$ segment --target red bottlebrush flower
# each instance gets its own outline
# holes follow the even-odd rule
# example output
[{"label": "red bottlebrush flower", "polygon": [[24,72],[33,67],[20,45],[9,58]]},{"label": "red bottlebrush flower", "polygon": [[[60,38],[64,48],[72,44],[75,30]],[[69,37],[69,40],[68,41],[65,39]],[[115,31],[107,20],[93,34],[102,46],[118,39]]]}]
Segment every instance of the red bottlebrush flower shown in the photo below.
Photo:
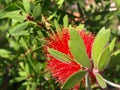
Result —
[{"label": "red bottlebrush flower", "polygon": [[[74,59],[72,59],[74,60],[70,62],[72,63],[66,64],[68,63],[64,63],[58,60],[52,56],[47,52],[47,55],[45,55],[49,58],[48,63],[48,67],[47,67],[50,71],[53,74],[51,75],[57,79],[57,82],[64,83],[66,79],[67,79],[74,73],[81,69],[81,65],[75,62]],[[63,29],[62,32],[58,32],[57,34],[53,34],[53,35],[49,37],[50,38],[46,40],[46,44],[48,44],[44,47],[48,48],[46,47],[52,48],[61,52],[68,55],[72,58],[73,58],[72,55],[71,55],[68,45],[68,41],[70,40],[70,36],[69,31],[68,29]],[[90,58],[91,58],[91,54],[92,44],[94,40],[94,35],[83,30],[79,31],[78,31],[80,36],[81,36],[84,42],[86,48],[86,52],[89,57]]]}]

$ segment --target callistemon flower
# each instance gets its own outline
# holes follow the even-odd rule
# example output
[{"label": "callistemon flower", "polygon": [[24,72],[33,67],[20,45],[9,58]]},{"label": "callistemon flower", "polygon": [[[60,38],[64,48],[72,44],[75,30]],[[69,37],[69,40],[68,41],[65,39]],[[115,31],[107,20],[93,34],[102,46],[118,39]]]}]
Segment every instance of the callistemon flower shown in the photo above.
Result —
[{"label": "callistemon flower", "polygon": [[[56,78],[57,82],[64,83],[66,80],[67,79],[74,73],[80,70],[81,70],[81,65],[75,62],[68,46],[68,41],[70,40],[70,36],[69,31],[68,29],[64,29],[60,32],[57,32],[57,33],[50,36],[49,37],[46,41],[46,45],[45,47],[47,48],[51,48],[59,51],[70,56],[73,60],[71,60],[71,63],[64,63],[58,60],[51,55],[47,52],[47,55],[46,55],[49,60],[48,59],[48,64],[47,68],[49,69],[52,74],[53,77]],[[78,32],[79,34],[82,38],[84,42],[86,48],[86,52],[89,58],[91,58],[91,52],[92,46],[94,39],[94,35],[90,33],[83,30],[79,30]]]}]

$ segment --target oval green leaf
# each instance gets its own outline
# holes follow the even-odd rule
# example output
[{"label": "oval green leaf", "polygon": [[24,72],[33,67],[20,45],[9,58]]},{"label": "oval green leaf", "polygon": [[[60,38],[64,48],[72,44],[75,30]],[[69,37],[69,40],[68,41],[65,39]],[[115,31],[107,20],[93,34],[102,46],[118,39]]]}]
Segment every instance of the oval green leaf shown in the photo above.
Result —
[{"label": "oval green leaf", "polygon": [[111,52],[113,51],[115,44],[116,38],[114,38],[111,42],[109,47]]},{"label": "oval green leaf", "polygon": [[64,2],[64,0],[57,0],[57,4],[59,5],[59,9],[61,7]]},{"label": "oval green leaf", "polygon": [[[5,49],[0,49],[0,57],[7,58],[11,57],[11,52],[9,50]],[[1,61],[2,61],[2,60],[1,59]]]},{"label": "oval green leaf", "polygon": [[26,35],[30,35],[30,32],[28,31],[21,31],[21,32],[13,34],[11,35],[16,36]]},{"label": "oval green leaf", "polygon": [[24,22],[15,26],[10,30],[10,34],[16,34],[22,31],[28,26],[29,22]]},{"label": "oval green leaf", "polygon": [[54,56],[54,57],[62,62],[66,63],[70,63],[71,62],[71,58],[67,55],[63,53],[53,49],[49,48],[48,51],[50,54]]},{"label": "oval green leaf", "polygon": [[74,42],[72,42],[71,40],[68,42],[70,50],[72,54],[76,61],[77,62],[83,66],[84,67],[91,68],[91,64],[89,59],[85,51],[82,51],[84,50],[80,47],[82,46],[80,46]]},{"label": "oval green leaf", "polygon": [[22,0],[23,2],[24,7],[26,12],[30,14],[30,1],[28,0]]},{"label": "oval green leaf", "polygon": [[79,45],[85,52],[86,50],[83,39],[82,38],[76,30],[71,27],[70,30],[70,40],[75,43]]},{"label": "oval green leaf", "polygon": [[27,79],[25,78],[27,77],[23,76],[21,77],[16,77],[10,80],[11,83],[16,82],[20,82]]},{"label": "oval green leaf", "polygon": [[110,29],[106,29],[103,27],[98,33],[96,37],[95,38],[92,49],[92,57],[94,64],[95,67],[97,67],[98,59],[100,55],[100,54],[107,44],[109,40],[110,36]]},{"label": "oval green leaf", "polygon": [[54,22],[56,30],[60,30],[60,27],[57,20],[55,19],[54,18]]},{"label": "oval green leaf", "polygon": [[78,72],[77,72],[72,75],[67,79],[69,80],[65,80],[67,81],[63,84],[62,89],[64,90],[68,90],[72,88],[73,86],[74,88],[74,84],[75,85],[81,81],[81,79],[85,76],[87,72],[85,71],[80,71]]},{"label": "oval green leaf", "polygon": [[63,19],[63,23],[65,28],[69,27],[68,26],[68,16],[66,14]]},{"label": "oval green leaf", "polygon": [[41,4],[39,2],[35,7],[33,11],[33,16],[34,20],[36,20],[40,18],[41,14]]},{"label": "oval green leaf", "polygon": [[8,11],[10,12],[6,11],[2,13],[3,15],[2,16],[0,15],[1,16],[0,19],[7,18],[9,18],[17,20],[19,22],[23,22],[25,20],[25,16],[20,15],[19,11],[20,12],[21,11],[17,10],[15,11],[10,11],[12,12]]},{"label": "oval green leaf", "polygon": [[111,54],[110,51],[109,47],[108,47],[104,49],[99,58],[97,66],[98,70],[101,71],[105,69],[109,63]]},{"label": "oval green leaf", "polygon": [[102,76],[98,73],[95,74],[98,84],[99,84],[101,88],[105,89],[107,86]]},{"label": "oval green leaf", "polygon": [[32,82],[32,86],[31,86],[30,90],[36,90],[37,86],[37,82]]}]

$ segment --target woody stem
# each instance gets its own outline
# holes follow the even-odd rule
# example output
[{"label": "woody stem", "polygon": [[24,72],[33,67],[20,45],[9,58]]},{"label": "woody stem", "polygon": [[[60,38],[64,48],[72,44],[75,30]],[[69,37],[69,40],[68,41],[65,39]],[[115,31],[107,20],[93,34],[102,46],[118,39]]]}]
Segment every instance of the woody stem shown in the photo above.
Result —
[{"label": "woody stem", "polygon": [[119,88],[120,90],[120,85],[118,84],[116,84],[105,79],[104,80],[105,82],[110,85],[116,88]]}]

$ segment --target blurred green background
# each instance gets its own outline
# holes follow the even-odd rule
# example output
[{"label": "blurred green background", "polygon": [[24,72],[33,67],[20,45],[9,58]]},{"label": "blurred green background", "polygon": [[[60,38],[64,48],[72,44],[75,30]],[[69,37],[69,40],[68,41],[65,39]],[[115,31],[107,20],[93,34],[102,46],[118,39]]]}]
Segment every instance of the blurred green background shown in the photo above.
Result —
[{"label": "blurred green background", "polygon": [[[0,90],[59,90],[61,86],[57,83],[55,81],[51,76],[51,74],[47,71],[46,66],[46,58],[44,55],[43,46],[44,48],[44,39],[48,37],[49,34],[63,27],[65,23],[65,22],[70,24],[75,27],[79,25],[80,24],[84,24],[86,29],[91,32],[95,34],[104,26],[111,29],[111,38],[112,40],[115,36],[117,38],[115,46],[115,50],[116,50],[120,49],[120,0],[0,0]],[[120,83],[120,63],[116,63],[115,67],[111,67],[104,72],[103,75],[109,80],[116,83]],[[68,17],[68,23],[66,17],[63,16],[67,15]],[[100,87],[94,87],[94,89],[98,88]]]}]

